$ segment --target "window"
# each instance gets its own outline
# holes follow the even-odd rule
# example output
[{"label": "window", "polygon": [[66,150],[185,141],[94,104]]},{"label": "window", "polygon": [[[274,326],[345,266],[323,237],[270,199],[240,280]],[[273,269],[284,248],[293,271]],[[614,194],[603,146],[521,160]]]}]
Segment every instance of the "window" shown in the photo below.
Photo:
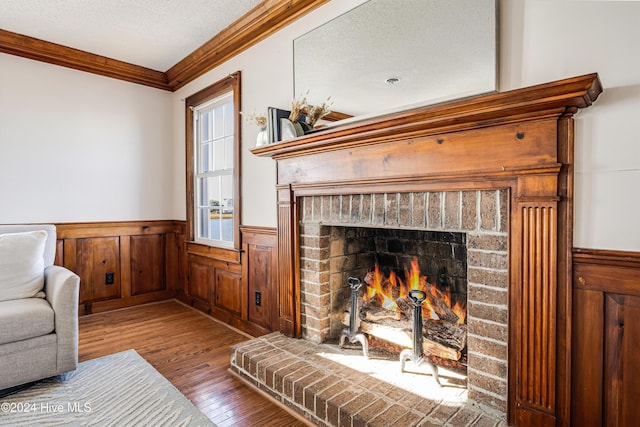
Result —
[{"label": "window", "polygon": [[240,73],[238,72],[186,99],[187,133],[187,217],[190,240],[207,245],[239,249],[239,210],[240,134],[239,129],[240,93]]}]

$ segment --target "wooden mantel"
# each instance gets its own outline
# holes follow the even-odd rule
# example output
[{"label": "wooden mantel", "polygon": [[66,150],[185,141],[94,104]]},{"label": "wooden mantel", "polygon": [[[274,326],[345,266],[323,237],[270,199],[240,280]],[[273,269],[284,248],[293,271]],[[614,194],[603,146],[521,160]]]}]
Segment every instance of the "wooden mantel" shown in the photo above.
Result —
[{"label": "wooden mantel", "polygon": [[354,122],[315,133],[294,140],[252,149],[253,154],[273,157],[277,162],[279,297],[280,330],[291,336],[300,336],[298,225],[298,197],[311,195],[508,189],[510,194],[509,243],[509,297],[508,420],[510,424],[537,426],[569,425],[571,390],[571,284],[572,270],[574,133],[573,116],[579,109],[590,106],[603,90],[596,73],[525,88],[475,97]]}]

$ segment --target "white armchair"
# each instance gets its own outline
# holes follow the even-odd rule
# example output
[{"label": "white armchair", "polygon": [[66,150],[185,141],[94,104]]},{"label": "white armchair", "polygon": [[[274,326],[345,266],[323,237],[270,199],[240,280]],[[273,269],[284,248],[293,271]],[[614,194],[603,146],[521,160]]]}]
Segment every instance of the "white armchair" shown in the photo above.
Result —
[{"label": "white armchair", "polygon": [[76,369],[78,356],[78,315],[79,277],[67,269],[53,265],[56,247],[56,230],[54,225],[0,225],[0,390],[39,380]]}]

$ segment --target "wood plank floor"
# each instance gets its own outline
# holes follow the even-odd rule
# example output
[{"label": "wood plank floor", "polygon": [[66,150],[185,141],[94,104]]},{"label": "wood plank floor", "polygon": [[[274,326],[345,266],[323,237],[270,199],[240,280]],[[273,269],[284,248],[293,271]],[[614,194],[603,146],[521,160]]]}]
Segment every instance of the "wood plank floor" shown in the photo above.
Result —
[{"label": "wood plank floor", "polygon": [[79,317],[79,360],[83,361],[133,348],[152,365],[219,427],[242,426],[303,426],[308,425],[229,373],[230,346],[250,338],[179,302],[173,300],[108,312]]}]

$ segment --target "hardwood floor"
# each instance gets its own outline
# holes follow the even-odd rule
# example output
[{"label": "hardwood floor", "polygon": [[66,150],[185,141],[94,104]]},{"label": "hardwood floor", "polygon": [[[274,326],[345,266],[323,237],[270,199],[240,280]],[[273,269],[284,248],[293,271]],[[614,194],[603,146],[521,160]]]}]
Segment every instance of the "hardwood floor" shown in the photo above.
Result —
[{"label": "hardwood floor", "polygon": [[220,427],[241,426],[303,426],[308,425],[247,385],[229,372],[230,346],[250,338],[191,308],[173,300],[80,317],[79,322],[79,360],[83,361],[129,349],[134,349],[151,364],[190,400],[199,409]]}]

